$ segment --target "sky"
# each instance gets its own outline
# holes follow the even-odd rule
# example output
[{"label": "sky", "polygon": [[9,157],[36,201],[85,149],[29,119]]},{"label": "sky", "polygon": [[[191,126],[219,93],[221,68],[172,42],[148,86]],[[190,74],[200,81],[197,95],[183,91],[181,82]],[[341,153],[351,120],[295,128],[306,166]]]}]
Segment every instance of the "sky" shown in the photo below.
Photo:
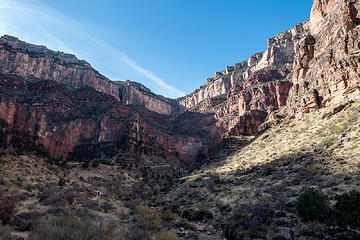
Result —
[{"label": "sky", "polygon": [[180,97],[191,92],[205,84],[207,77],[212,77],[214,72],[222,70],[246,59],[253,54],[266,49],[267,39],[276,35],[309,18],[313,0],[292,1],[288,0],[262,0],[252,1],[228,0],[75,0],[0,0],[0,35],[8,34],[28,42],[46,46],[51,49],[75,54],[79,58],[87,61],[102,74],[113,80],[129,80],[142,83],[156,93],[172,98]]}]

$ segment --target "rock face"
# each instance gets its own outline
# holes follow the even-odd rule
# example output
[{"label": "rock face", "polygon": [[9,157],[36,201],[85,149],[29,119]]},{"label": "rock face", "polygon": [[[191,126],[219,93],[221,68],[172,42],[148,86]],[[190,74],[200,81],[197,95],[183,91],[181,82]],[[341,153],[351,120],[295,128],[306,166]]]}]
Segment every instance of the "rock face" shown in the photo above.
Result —
[{"label": "rock face", "polygon": [[308,22],[301,23],[286,31],[268,40],[268,49],[262,53],[258,53],[252,56],[246,61],[237,64],[231,67],[227,67],[224,71],[215,73],[213,78],[209,78],[204,86],[193,93],[182,98],[178,99],[179,103],[194,112],[209,113],[213,113],[216,120],[218,120],[217,125],[221,135],[228,134],[256,134],[260,125],[265,121],[270,111],[274,110],[286,105],[286,101],[291,87],[292,64],[294,59],[297,43],[305,36],[308,29]]},{"label": "rock face", "polygon": [[316,0],[314,4],[311,15],[310,22],[310,32],[300,43],[297,48],[294,64],[292,81],[294,85],[290,92],[290,96],[288,100],[288,110],[289,114],[295,117],[300,117],[304,114],[315,110],[321,107],[341,102],[359,95],[360,91],[359,69],[360,65],[360,16],[359,12],[360,8],[360,3],[357,1],[343,0]]},{"label": "rock face", "polygon": [[37,79],[50,80],[55,81],[71,88],[80,88],[85,86],[89,86],[100,92],[113,96],[123,104],[140,105],[144,106],[150,110],[161,114],[170,115],[178,110],[178,104],[173,100],[154,94],[148,89],[140,84],[128,81],[124,82],[116,81],[112,81],[103,76],[94,69],[85,61],[77,59],[74,55],[49,50],[46,47],[34,45],[23,42],[16,38],[9,36],[4,36],[0,38],[0,72],[4,74],[10,74],[22,77],[27,81],[31,81],[33,78]]},{"label": "rock face", "polygon": [[301,40],[308,28],[308,24],[307,22],[301,23],[286,31],[268,40],[268,49],[261,53],[258,53],[252,56],[246,61],[238,63],[231,67],[227,67],[224,71],[219,72],[215,72],[214,77],[208,79],[205,85],[193,93],[178,99],[179,103],[189,109],[197,105],[206,99],[222,95],[227,95],[232,87],[234,87],[246,81],[252,74],[256,74],[257,71],[265,69],[269,69],[282,68],[291,69],[291,64],[293,63],[297,42]]},{"label": "rock face", "polygon": [[0,147],[5,147],[11,144],[25,148],[36,149],[44,149],[51,157],[58,158],[95,159],[110,158],[124,151],[140,154],[159,155],[174,161],[191,162],[207,155],[208,146],[196,132],[190,132],[186,135],[176,130],[171,128],[171,120],[163,115],[150,111],[144,107],[133,105],[123,105],[114,97],[97,91],[90,87],[85,87],[69,90],[65,85],[49,80],[34,79],[30,82],[21,77],[1,74],[0,79]]},{"label": "rock face", "polygon": [[171,159],[189,163],[201,158],[207,156],[209,138],[205,133],[201,138],[195,128],[186,134],[172,127],[174,118],[178,115],[181,109],[176,101],[155,94],[141,84],[128,81],[122,82],[114,82],[101,75],[86,62],[78,59],[72,55],[52,51],[42,46],[37,46],[23,42],[13,37],[5,36],[0,39],[0,140],[0,147],[15,145],[27,148],[44,149],[51,157],[84,159],[91,158],[108,158],[122,151],[143,154],[159,155]]}]

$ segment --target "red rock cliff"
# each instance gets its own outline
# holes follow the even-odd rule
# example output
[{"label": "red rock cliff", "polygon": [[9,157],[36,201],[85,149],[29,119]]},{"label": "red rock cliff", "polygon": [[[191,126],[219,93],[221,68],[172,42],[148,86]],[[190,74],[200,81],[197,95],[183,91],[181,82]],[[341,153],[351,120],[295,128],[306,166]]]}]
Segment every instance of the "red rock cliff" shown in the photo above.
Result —
[{"label": "red rock cliff", "polygon": [[111,159],[116,155],[122,152],[129,152],[137,154],[158,155],[175,162],[179,160],[186,163],[190,163],[207,155],[208,148],[207,135],[200,136],[196,130],[185,133],[178,129],[173,129],[170,117],[150,111],[139,105],[123,105],[115,98],[109,95],[101,93],[89,87],[84,87],[70,90],[64,85],[54,81],[37,79],[33,78],[31,82],[15,75],[0,74],[0,147],[5,147],[13,145],[23,148],[36,149],[44,149],[50,156],[55,158],[96,159]]}]

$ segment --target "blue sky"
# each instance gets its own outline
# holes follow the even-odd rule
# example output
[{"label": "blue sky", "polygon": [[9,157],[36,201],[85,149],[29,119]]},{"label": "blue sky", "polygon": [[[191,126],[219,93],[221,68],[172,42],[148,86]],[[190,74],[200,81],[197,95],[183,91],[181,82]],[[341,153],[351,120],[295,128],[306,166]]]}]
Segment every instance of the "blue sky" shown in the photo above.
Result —
[{"label": "blue sky", "polygon": [[268,39],[296,24],[309,18],[313,0],[292,1],[288,0],[262,0],[252,1],[228,0],[81,0],[0,0],[0,34],[10,34],[32,43],[45,45],[52,49],[73,53],[89,62],[104,75],[113,80],[130,80],[140,82],[155,92],[173,98],[190,93],[206,82],[206,78],[211,77],[215,71],[220,71],[229,66],[246,59],[254,53],[265,50]]}]

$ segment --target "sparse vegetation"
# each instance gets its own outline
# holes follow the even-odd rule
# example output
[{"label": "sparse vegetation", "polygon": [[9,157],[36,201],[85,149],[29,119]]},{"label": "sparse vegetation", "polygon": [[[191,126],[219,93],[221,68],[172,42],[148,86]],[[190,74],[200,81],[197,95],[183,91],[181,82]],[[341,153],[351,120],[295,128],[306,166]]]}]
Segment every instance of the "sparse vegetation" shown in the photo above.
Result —
[{"label": "sparse vegetation", "polygon": [[156,237],[156,240],[179,240],[179,239],[174,233],[170,232],[166,231],[168,232],[163,232],[159,233]]},{"label": "sparse vegetation", "polygon": [[[166,160],[159,158],[149,160],[148,155],[144,158],[121,153],[116,161],[111,165],[104,161],[68,162],[50,160],[46,157],[32,156],[25,152],[20,155],[1,155],[0,195],[17,199],[21,202],[8,219],[10,226],[6,228],[8,233],[15,230],[30,235],[32,239],[44,239],[52,234],[64,235],[64,231],[75,231],[75,235],[80,233],[89,239],[97,234],[85,227],[85,223],[103,234],[101,239],[173,239],[196,238],[200,239],[209,232],[209,239],[222,234],[217,230],[221,228],[228,239],[248,239],[280,236],[279,229],[288,228],[295,229],[297,236],[318,236],[319,240],[331,235],[333,239],[348,239],[354,231],[358,231],[356,220],[358,215],[357,209],[349,206],[358,206],[356,195],[350,191],[358,188],[360,164],[357,162],[359,138],[358,119],[350,116],[352,110],[346,108],[339,113],[319,120],[327,109],[322,109],[306,116],[305,120],[288,119],[257,137],[230,136],[226,143],[207,165],[196,166],[199,168],[184,176],[181,171],[175,171],[170,167],[156,169],[153,165],[163,166]],[[306,189],[311,186],[327,194],[328,201],[321,201],[323,194],[318,191],[314,198],[304,198]],[[297,207],[285,207],[285,203],[301,195]],[[74,218],[70,225],[63,224],[61,218]],[[350,125],[343,127],[343,122],[348,120],[348,112]],[[324,202],[329,208],[318,207],[319,202],[322,207]],[[41,231],[45,228],[49,235]],[[328,217],[323,219],[328,210]],[[345,196],[342,192],[350,192]],[[71,230],[74,225],[77,229]]]}]

